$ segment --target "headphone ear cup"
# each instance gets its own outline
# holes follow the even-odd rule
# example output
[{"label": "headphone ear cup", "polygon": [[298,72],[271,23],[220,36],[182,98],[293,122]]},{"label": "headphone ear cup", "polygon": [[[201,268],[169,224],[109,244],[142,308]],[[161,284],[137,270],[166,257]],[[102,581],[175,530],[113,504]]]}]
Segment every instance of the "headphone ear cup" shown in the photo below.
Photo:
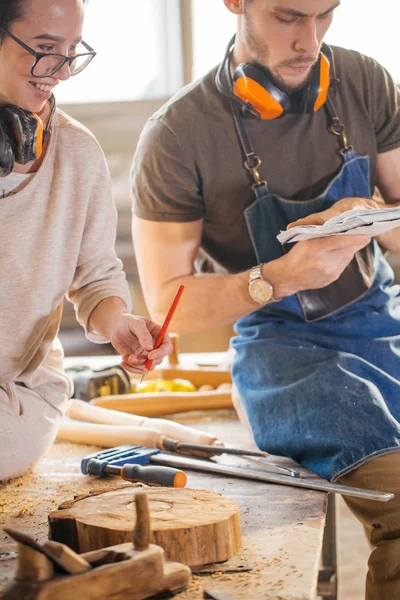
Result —
[{"label": "headphone ear cup", "polygon": [[318,110],[324,105],[327,99],[329,89],[331,80],[330,77],[330,63],[327,57],[321,53],[318,60],[313,69],[309,83],[305,90],[304,105],[304,113],[312,113]]},{"label": "headphone ear cup", "polygon": [[0,177],[5,177],[10,174],[13,169],[15,161],[15,156],[13,146],[8,133],[8,128],[7,123],[4,122],[2,116],[0,119]]},{"label": "headphone ear cup", "polygon": [[43,148],[43,124],[40,118],[35,114],[24,110],[14,105],[8,105],[3,112],[3,118],[8,124],[10,133],[15,144],[14,152],[16,163],[23,164],[35,160],[41,156]]},{"label": "headphone ear cup", "polygon": [[321,54],[320,59],[320,89],[314,104],[314,111],[316,111],[324,105],[327,99],[330,86],[331,82],[330,69],[330,63],[327,57],[323,54]]},{"label": "headphone ear cup", "polygon": [[245,103],[250,103],[260,115],[261,119],[266,120],[272,120],[282,115],[290,106],[290,98],[286,93],[273,84],[266,71],[255,65],[247,63],[242,63],[236,68],[233,79],[233,93]]}]

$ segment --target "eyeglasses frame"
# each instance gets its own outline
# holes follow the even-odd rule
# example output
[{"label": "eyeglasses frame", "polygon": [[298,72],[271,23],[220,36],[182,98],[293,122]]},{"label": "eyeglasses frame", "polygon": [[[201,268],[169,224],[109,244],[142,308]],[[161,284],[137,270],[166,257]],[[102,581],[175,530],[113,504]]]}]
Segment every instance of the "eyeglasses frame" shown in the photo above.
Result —
[{"label": "eyeglasses frame", "polygon": [[[56,53],[38,53],[6,29],[0,25],[0,32],[6,34],[35,58],[34,62],[31,69],[31,75],[36,78],[41,78],[54,75],[59,70],[68,62],[70,66],[73,61],[80,57],[91,55],[91,58],[87,64],[85,64],[83,68],[71,74],[72,77],[78,74],[88,66],[97,53],[87,43],[82,40],[81,42],[88,52],[75,55],[76,56],[67,56]],[[61,65],[51,72],[45,75],[35,75],[33,72],[40,59],[49,56],[63,57],[64,61]]]}]

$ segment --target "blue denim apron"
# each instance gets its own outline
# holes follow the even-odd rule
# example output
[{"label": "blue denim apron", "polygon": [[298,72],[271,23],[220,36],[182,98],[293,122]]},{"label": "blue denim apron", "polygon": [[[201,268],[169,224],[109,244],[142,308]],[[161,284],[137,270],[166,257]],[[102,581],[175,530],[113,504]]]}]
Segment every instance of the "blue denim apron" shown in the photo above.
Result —
[{"label": "blue denim apron", "polygon": [[[369,248],[373,263],[373,275],[370,283],[359,297],[322,317],[307,322],[301,298],[296,294],[263,307],[238,321],[235,328],[238,336],[233,338],[231,344],[235,351],[232,374],[258,447],[272,454],[290,457],[326,479],[333,481],[373,457],[399,449],[400,441],[400,287],[392,284],[394,276],[377,243],[373,240]],[[292,221],[326,209],[339,199],[346,197],[371,197],[369,178],[369,157],[356,155],[352,147],[346,145],[341,151],[344,163],[340,172],[321,195],[310,201],[304,202],[285,200],[269,192],[267,184],[256,179],[255,191],[256,201],[244,212],[258,262],[267,262],[282,255],[282,248],[275,236]]]}]

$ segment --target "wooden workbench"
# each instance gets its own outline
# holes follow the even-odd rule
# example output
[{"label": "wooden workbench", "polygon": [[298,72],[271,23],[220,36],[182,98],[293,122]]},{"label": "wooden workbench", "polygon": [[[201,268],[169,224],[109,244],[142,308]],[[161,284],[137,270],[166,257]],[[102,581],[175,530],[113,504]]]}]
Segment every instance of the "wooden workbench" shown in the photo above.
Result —
[{"label": "wooden workbench", "polygon": [[[175,597],[179,600],[201,600],[204,588],[228,592],[237,600],[315,600],[327,502],[327,494],[304,489],[187,471],[188,487],[213,491],[234,499],[240,508],[243,545],[237,554],[225,563],[214,565],[194,575],[192,586]],[[47,516],[64,501],[91,490],[104,490],[130,484],[116,478],[102,479],[84,476],[80,472],[80,459],[98,448],[62,442],[55,444],[32,471],[7,483],[0,484],[0,524],[24,531],[43,544],[48,535]],[[215,433],[224,441],[241,446],[252,447],[249,435],[236,418],[232,409],[203,413],[186,413],[175,417],[179,422]],[[0,530],[0,592],[12,577],[16,563],[16,545]],[[274,462],[293,467],[289,460],[274,458]],[[244,466],[243,460],[231,460],[231,465]]]},{"label": "wooden workbench", "polygon": [[[268,484],[188,471],[188,487],[210,490],[234,499],[240,507],[243,546],[237,555],[227,562],[208,569],[208,574],[195,575],[192,587],[176,597],[180,600],[199,600],[204,587],[230,592],[235,599],[286,600],[306,600],[315,598],[326,507],[326,494],[285,486]],[[80,474],[80,459],[97,448],[66,443],[56,443],[33,471],[0,486],[0,523],[32,535],[41,543],[47,539],[47,515],[63,501],[93,489],[105,489],[127,484],[115,478],[104,480],[86,477]],[[179,419],[189,425],[194,420],[199,428],[216,432],[222,439],[240,444],[247,443],[247,435],[231,411],[219,411],[212,415]],[[0,533],[0,591],[12,576],[16,564],[15,556],[5,554],[15,551],[15,545],[4,533]]]}]

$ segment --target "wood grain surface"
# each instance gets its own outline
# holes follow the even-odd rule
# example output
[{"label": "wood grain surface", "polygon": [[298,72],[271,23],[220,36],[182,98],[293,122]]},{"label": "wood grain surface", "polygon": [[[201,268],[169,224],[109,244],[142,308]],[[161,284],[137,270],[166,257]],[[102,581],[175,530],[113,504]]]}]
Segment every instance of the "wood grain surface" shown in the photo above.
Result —
[{"label": "wood grain surface", "polygon": [[[239,550],[241,543],[239,508],[234,501],[218,494],[204,490],[200,490],[156,487],[144,489],[148,500],[151,527],[155,544],[163,548],[168,559],[193,567],[227,560]],[[82,553],[132,540],[132,532],[136,524],[136,512],[134,502],[135,488],[122,488],[65,502],[58,511],[52,512],[49,516],[50,538],[67,545],[77,552]]]}]

